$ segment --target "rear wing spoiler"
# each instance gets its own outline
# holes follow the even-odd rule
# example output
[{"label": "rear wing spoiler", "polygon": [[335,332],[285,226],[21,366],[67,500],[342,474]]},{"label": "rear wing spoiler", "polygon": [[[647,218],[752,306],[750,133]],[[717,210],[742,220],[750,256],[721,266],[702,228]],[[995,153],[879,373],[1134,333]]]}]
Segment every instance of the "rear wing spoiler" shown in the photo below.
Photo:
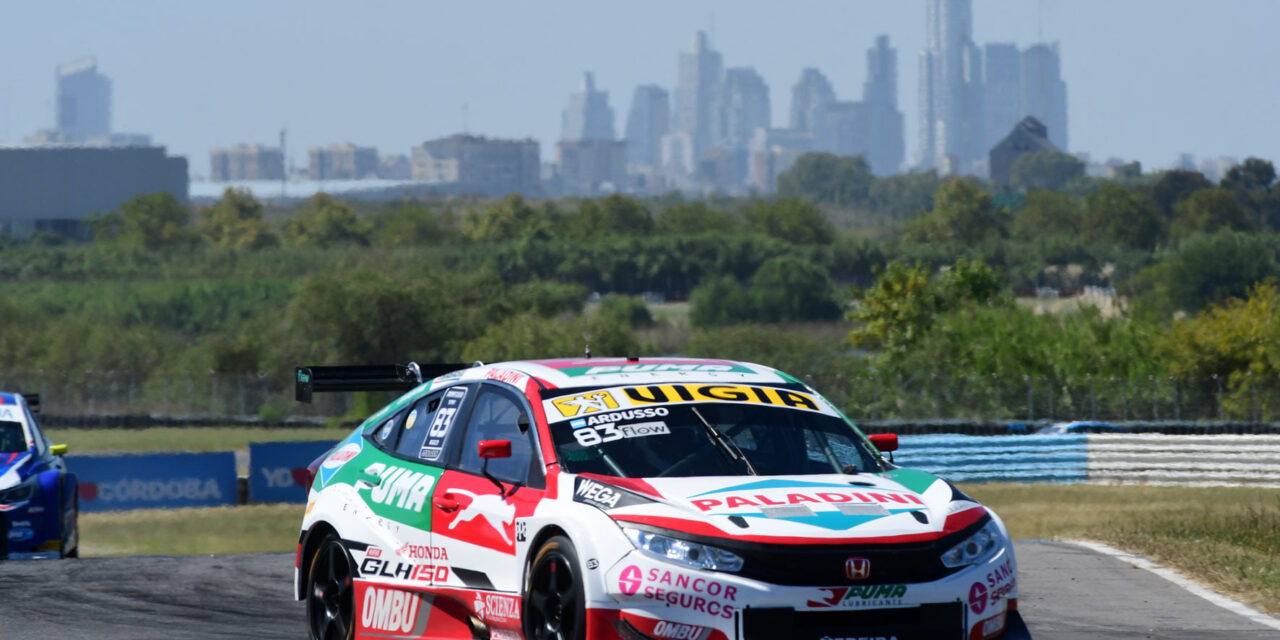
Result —
[{"label": "rear wing spoiler", "polygon": [[427,380],[458,370],[468,368],[467,364],[437,363],[422,365],[412,362],[406,365],[396,364],[384,365],[296,366],[295,385],[295,400],[310,404],[313,393],[324,392],[387,391],[409,391]]},{"label": "rear wing spoiler", "polygon": [[36,393],[34,394],[22,394],[23,397],[31,413],[40,413],[40,395]]}]

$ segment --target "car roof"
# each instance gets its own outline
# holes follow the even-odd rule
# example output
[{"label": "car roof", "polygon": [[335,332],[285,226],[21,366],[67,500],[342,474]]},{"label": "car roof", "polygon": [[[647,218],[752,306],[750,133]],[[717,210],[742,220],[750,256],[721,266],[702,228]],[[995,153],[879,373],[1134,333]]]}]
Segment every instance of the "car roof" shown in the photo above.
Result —
[{"label": "car roof", "polygon": [[687,381],[692,382],[719,382],[773,384],[796,382],[793,378],[772,368],[752,363],[720,359],[670,357],[614,358],[569,358],[516,361],[485,365],[497,369],[512,369],[537,378],[552,386],[566,388],[620,384],[653,383]]}]

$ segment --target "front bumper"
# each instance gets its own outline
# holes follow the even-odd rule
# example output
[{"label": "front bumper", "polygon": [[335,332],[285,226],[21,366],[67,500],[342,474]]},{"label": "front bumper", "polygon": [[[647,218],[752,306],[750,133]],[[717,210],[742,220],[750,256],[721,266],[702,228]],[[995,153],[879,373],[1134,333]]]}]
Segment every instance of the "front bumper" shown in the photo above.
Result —
[{"label": "front bumper", "polygon": [[760,640],[782,638],[801,640],[837,640],[843,638],[951,639],[982,640],[997,637],[1004,631],[1011,600],[1016,599],[1016,566],[1008,543],[988,560],[932,582],[899,584],[848,584],[829,587],[785,586],[761,582],[726,573],[694,570],[656,560],[637,551],[627,554],[607,572],[605,584],[609,607],[619,609],[621,618],[648,638],[657,620],[701,630],[689,636],[706,639]]}]

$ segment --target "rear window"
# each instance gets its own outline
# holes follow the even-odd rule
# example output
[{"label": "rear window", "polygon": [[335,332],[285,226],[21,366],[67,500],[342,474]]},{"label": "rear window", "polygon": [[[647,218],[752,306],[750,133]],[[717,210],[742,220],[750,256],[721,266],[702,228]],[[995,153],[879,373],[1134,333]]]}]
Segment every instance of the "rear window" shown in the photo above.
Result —
[{"label": "rear window", "polygon": [[10,421],[0,421],[0,453],[15,453],[27,451],[28,447],[26,441],[23,427],[21,423]]}]

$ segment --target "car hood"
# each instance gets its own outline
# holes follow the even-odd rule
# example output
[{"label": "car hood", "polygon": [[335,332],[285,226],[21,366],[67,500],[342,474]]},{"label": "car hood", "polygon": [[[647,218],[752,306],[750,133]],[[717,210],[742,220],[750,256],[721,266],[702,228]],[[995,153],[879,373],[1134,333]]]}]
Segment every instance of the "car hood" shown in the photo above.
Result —
[{"label": "car hood", "polygon": [[8,489],[20,483],[23,478],[23,470],[24,466],[32,457],[30,452],[20,452],[16,453],[0,453],[0,490]]},{"label": "car hood", "polygon": [[631,479],[584,475],[576,479],[573,499],[602,508],[621,525],[636,524],[702,536],[799,543],[868,542],[920,542],[933,540],[969,526],[986,516],[986,510],[948,483],[923,472],[901,469],[883,473],[847,475],[761,476]]}]

